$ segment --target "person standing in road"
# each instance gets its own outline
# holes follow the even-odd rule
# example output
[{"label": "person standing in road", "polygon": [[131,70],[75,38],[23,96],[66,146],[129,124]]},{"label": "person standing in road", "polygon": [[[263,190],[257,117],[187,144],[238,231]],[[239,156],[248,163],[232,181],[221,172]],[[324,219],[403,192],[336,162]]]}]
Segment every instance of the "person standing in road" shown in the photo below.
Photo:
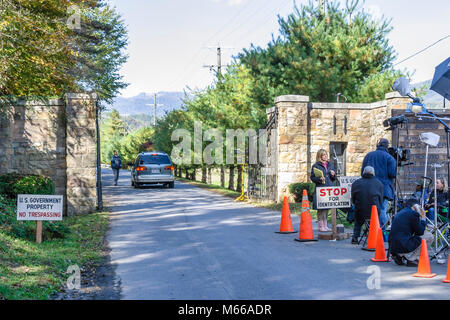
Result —
[{"label": "person standing in road", "polygon": [[[380,225],[384,232],[388,219],[387,212],[389,201],[394,200],[394,190],[393,181],[396,176],[396,160],[388,152],[389,141],[383,137],[378,143],[376,150],[368,153],[364,158],[361,170],[361,175],[363,175],[364,169],[367,165],[373,167],[375,171],[375,176],[384,186],[384,195],[379,214],[379,219]],[[388,237],[384,236],[385,243]]]},{"label": "person standing in road", "polygon": [[114,177],[114,185],[117,186],[117,184],[119,176],[119,171],[122,165],[122,161],[116,150],[114,150],[114,154],[112,158],[111,159],[111,167],[113,171]]},{"label": "person standing in road", "polygon": [[[336,177],[333,164],[328,161],[328,155],[327,150],[321,149],[317,152],[316,159],[316,163],[312,166],[310,178],[313,183],[314,181],[316,189],[322,187],[333,186],[333,181],[335,181]],[[317,215],[318,219],[319,229],[322,232],[331,231],[327,225],[328,209],[317,209],[317,201],[316,196],[317,192],[314,193],[313,209],[317,210]],[[318,175],[316,170],[320,170],[323,174]]]}]

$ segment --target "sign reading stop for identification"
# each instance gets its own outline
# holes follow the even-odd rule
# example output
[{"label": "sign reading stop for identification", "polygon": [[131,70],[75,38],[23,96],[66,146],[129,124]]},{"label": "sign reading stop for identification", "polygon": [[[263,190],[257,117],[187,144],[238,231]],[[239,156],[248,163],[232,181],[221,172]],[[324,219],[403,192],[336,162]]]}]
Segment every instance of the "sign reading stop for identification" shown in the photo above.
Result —
[{"label": "sign reading stop for identification", "polygon": [[351,207],[351,197],[350,188],[347,186],[334,186],[330,187],[322,187],[316,188],[316,193],[317,209],[345,208]]},{"label": "sign reading stop for identification", "polygon": [[17,220],[34,220],[39,221],[46,220],[44,221],[55,220],[62,220],[63,212],[63,195],[27,195],[19,194],[17,200]]}]

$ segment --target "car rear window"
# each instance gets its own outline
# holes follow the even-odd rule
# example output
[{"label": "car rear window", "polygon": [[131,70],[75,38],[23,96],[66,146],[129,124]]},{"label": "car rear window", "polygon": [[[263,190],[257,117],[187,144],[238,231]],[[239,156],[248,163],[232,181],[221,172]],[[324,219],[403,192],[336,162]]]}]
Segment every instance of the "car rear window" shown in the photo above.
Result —
[{"label": "car rear window", "polygon": [[143,164],[171,164],[170,158],[166,155],[143,155],[142,157],[141,155],[140,163]]}]

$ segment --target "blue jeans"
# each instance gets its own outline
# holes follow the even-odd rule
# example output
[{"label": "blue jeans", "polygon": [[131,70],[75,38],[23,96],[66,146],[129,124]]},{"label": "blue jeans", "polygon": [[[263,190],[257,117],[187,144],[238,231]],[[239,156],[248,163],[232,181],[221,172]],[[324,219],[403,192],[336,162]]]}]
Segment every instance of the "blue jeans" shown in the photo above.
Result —
[{"label": "blue jeans", "polygon": [[[430,208],[429,208],[426,214],[427,218],[432,222],[434,223],[435,215],[435,209],[436,208],[432,207]],[[427,223],[429,223],[428,220]]]},{"label": "blue jeans", "polygon": [[117,183],[119,176],[119,169],[111,169],[113,170],[114,178],[114,184],[118,184]]},{"label": "blue jeans", "polygon": [[388,208],[388,204],[389,200],[386,198],[384,198],[382,203],[381,204],[379,215],[379,219],[380,227],[382,227],[383,232],[384,236],[384,240],[385,242],[387,241],[387,237],[385,233],[385,224],[387,223],[388,219],[387,212]]}]

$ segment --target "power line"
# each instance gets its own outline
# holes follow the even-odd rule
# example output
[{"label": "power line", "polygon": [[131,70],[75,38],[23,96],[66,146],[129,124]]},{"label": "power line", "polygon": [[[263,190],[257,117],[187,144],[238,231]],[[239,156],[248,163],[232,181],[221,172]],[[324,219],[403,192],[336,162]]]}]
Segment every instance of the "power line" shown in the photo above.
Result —
[{"label": "power line", "polygon": [[450,34],[440,39],[432,44],[421,50],[412,55],[397,63],[392,66],[396,67],[395,66],[404,62],[414,57],[428,49],[440,42],[450,37]]},{"label": "power line", "polygon": [[[246,40],[254,35],[257,32],[254,30],[260,31],[265,25],[266,24],[262,23],[255,29],[253,29],[251,33],[246,36],[242,38],[240,38],[240,40],[244,39]],[[293,5],[295,1],[291,0],[288,0],[279,7],[282,8],[284,10],[291,1]],[[260,21],[267,21],[273,14],[273,12],[270,12],[270,14],[264,17],[265,18]]]},{"label": "power line", "polygon": [[[185,77],[192,69],[194,61],[198,58],[200,54],[203,47],[211,40],[224,31],[224,29],[232,23],[238,17],[239,17],[252,2],[253,1],[249,1],[242,9],[229,20],[220,28],[205,41],[203,43],[199,49],[195,54],[191,60],[189,61],[188,66],[183,73],[182,73],[168,86],[171,86],[177,83],[181,80],[185,78]],[[207,56],[205,55],[201,58],[203,59]],[[253,2],[257,1],[259,0],[254,0]]]},{"label": "power line", "polygon": [[251,17],[255,17],[258,13],[262,11],[262,9],[265,9],[272,0],[267,0],[264,5],[259,7],[258,9],[260,9],[252,13],[251,14],[248,18],[243,20],[239,25],[228,33],[223,37],[221,38],[222,40],[225,39],[236,31],[238,30],[249,21],[252,20]]}]

